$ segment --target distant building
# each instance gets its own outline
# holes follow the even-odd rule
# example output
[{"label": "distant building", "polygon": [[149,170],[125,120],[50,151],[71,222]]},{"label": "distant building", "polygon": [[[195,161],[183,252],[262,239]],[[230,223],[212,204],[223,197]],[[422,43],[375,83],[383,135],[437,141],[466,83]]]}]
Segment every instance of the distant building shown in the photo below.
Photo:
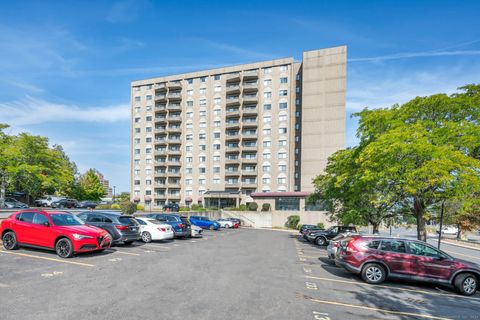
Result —
[{"label": "distant building", "polygon": [[97,170],[95,170],[95,172],[100,181],[100,182],[103,186],[106,193],[105,197],[103,198],[112,198],[113,194],[112,192],[112,188],[109,185],[109,180],[105,179],[103,174],[101,173]]}]

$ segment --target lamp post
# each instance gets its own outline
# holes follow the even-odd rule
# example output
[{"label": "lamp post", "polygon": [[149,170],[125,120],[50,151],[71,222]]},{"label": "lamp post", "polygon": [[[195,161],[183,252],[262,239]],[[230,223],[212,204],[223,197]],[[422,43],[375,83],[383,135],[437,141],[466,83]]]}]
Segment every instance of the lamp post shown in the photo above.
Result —
[{"label": "lamp post", "polygon": [[113,197],[112,202],[114,203],[115,202],[116,190],[116,186],[113,186]]}]

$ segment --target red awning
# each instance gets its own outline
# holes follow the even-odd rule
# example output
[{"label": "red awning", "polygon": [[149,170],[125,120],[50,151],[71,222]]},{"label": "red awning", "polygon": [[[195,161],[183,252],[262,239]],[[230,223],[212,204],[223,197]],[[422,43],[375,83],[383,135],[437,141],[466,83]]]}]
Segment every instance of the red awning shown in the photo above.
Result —
[{"label": "red awning", "polygon": [[199,197],[197,201],[200,202],[204,201],[203,200],[203,197]]},{"label": "red awning", "polygon": [[140,201],[140,197],[139,196],[135,196],[134,199],[135,203],[136,202]]},{"label": "red awning", "polygon": [[151,201],[151,197],[149,196],[145,196],[144,200],[147,202]]},{"label": "red awning", "polygon": [[185,200],[185,202],[192,202],[192,198],[190,197],[186,197]]}]

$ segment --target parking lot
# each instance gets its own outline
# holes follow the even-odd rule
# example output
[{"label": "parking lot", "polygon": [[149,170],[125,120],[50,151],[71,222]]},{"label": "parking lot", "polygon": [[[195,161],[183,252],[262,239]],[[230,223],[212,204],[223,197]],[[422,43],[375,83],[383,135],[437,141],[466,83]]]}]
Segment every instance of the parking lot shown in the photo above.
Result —
[{"label": "parking lot", "polygon": [[[388,281],[381,285],[374,286],[366,284],[356,277],[334,266],[326,257],[325,250],[301,240],[293,233],[242,228],[237,230],[205,231],[203,238],[156,242],[148,244],[138,242],[128,246],[115,246],[105,252],[79,255],[69,259],[61,259],[51,252],[29,249],[10,251],[0,250],[0,316],[1,320],[16,319],[227,319],[480,319],[480,294],[470,297],[461,296],[450,290],[429,285]],[[478,252],[462,251],[465,259],[480,262]]]}]

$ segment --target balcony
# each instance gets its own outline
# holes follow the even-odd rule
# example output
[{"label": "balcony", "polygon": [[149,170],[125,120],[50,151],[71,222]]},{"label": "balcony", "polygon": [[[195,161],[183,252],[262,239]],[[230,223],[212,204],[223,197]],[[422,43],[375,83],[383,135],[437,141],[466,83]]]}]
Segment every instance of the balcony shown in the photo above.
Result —
[{"label": "balcony", "polygon": [[169,89],[181,89],[182,87],[181,81],[169,81],[167,85]]},{"label": "balcony", "polygon": [[155,128],[154,132],[157,133],[164,133],[166,128],[165,126],[158,126],[160,127],[155,127]]},{"label": "balcony", "polygon": [[156,104],[155,107],[155,111],[166,112],[166,104]]},{"label": "balcony", "polygon": [[155,194],[154,196],[154,200],[165,200],[167,198],[166,194]]},{"label": "balcony", "polygon": [[255,181],[243,181],[242,184],[242,188],[256,188],[257,186],[257,182]]},{"label": "balcony", "polygon": [[181,155],[182,151],[181,153],[181,149],[168,149],[168,154],[171,155]]},{"label": "balcony", "polygon": [[164,116],[157,116],[159,117],[155,117],[154,119],[156,123],[161,123],[166,122],[166,117]]},{"label": "balcony", "polygon": [[166,101],[167,95],[165,94],[159,94],[155,95],[155,101]]},{"label": "balcony", "polygon": [[257,171],[256,169],[254,170],[243,170],[241,171],[243,176],[255,176],[257,175]]},{"label": "balcony", "polygon": [[257,95],[255,94],[246,94],[242,96],[243,102],[243,104],[248,104],[257,103],[258,101]]},{"label": "balcony", "polygon": [[236,146],[227,146],[226,148],[226,152],[229,153],[238,153],[240,151],[240,147],[238,145]]},{"label": "balcony", "polygon": [[167,152],[167,149],[163,147],[161,148],[157,148],[155,149],[155,153],[161,153],[163,154]]},{"label": "balcony", "polygon": [[240,126],[240,122],[238,121],[229,121],[231,122],[226,122],[226,128],[228,129],[232,129],[237,128],[237,130]]},{"label": "balcony", "polygon": [[226,141],[235,141],[240,139],[240,137],[239,133],[235,133],[237,134],[226,134]]},{"label": "balcony", "polygon": [[246,145],[242,146],[242,151],[257,151],[257,146],[255,145]]},{"label": "balcony", "polygon": [[255,108],[249,107],[248,108],[244,107],[242,110],[242,115],[246,116],[253,115],[258,115],[258,110],[255,106]]},{"label": "balcony", "polygon": [[240,185],[238,181],[228,181],[228,179],[225,183],[225,186],[228,187],[239,187],[239,185]]},{"label": "balcony", "polygon": [[169,114],[167,118],[168,121],[171,122],[181,122],[181,116],[179,115],[175,115]]},{"label": "balcony", "polygon": [[254,158],[250,158],[242,157],[242,163],[257,163],[257,159],[256,157]]},{"label": "balcony", "polygon": [[181,100],[182,98],[182,96],[180,92],[170,92],[167,95],[167,99],[168,97],[169,101],[177,100]]},{"label": "balcony", "polygon": [[159,83],[155,84],[155,88],[154,86],[156,92],[162,92],[167,90],[167,86],[166,83]]},{"label": "balcony", "polygon": [[180,133],[182,132],[182,128],[179,126],[168,126],[167,128],[168,132],[175,133]]},{"label": "balcony", "polygon": [[177,170],[175,171],[168,171],[168,176],[171,177],[181,177],[181,171]]},{"label": "balcony", "polygon": [[244,83],[242,89],[243,87],[243,92],[257,92],[258,90],[258,84],[255,82],[251,82],[253,83]]},{"label": "balcony", "polygon": [[258,70],[248,70],[243,72],[243,79],[245,80],[249,80],[258,79]]},{"label": "balcony", "polygon": [[233,94],[238,93],[236,94],[240,93],[240,85],[228,85],[226,88],[226,93],[229,94]]},{"label": "balcony", "polygon": [[179,104],[168,104],[167,107],[168,110],[171,111],[181,111],[181,105]]},{"label": "balcony", "polygon": [[239,164],[240,160],[240,158],[236,157],[238,158],[229,158],[227,157],[225,161],[226,164]]},{"label": "balcony", "polygon": [[225,173],[225,176],[240,176],[240,171],[238,170],[230,170],[232,171],[227,170]]},{"label": "balcony", "polygon": [[231,73],[226,75],[226,82],[229,83],[236,82],[240,82],[241,77],[239,72],[235,72],[237,73]]},{"label": "balcony", "polygon": [[236,98],[227,98],[226,101],[226,106],[231,106],[240,105],[240,100],[237,96]]},{"label": "balcony", "polygon": [[226,113],[226,117],[239,117],[240,113],[239,115],[239,108],[233,109],[233,108],[231,109],[227,109]]}]

